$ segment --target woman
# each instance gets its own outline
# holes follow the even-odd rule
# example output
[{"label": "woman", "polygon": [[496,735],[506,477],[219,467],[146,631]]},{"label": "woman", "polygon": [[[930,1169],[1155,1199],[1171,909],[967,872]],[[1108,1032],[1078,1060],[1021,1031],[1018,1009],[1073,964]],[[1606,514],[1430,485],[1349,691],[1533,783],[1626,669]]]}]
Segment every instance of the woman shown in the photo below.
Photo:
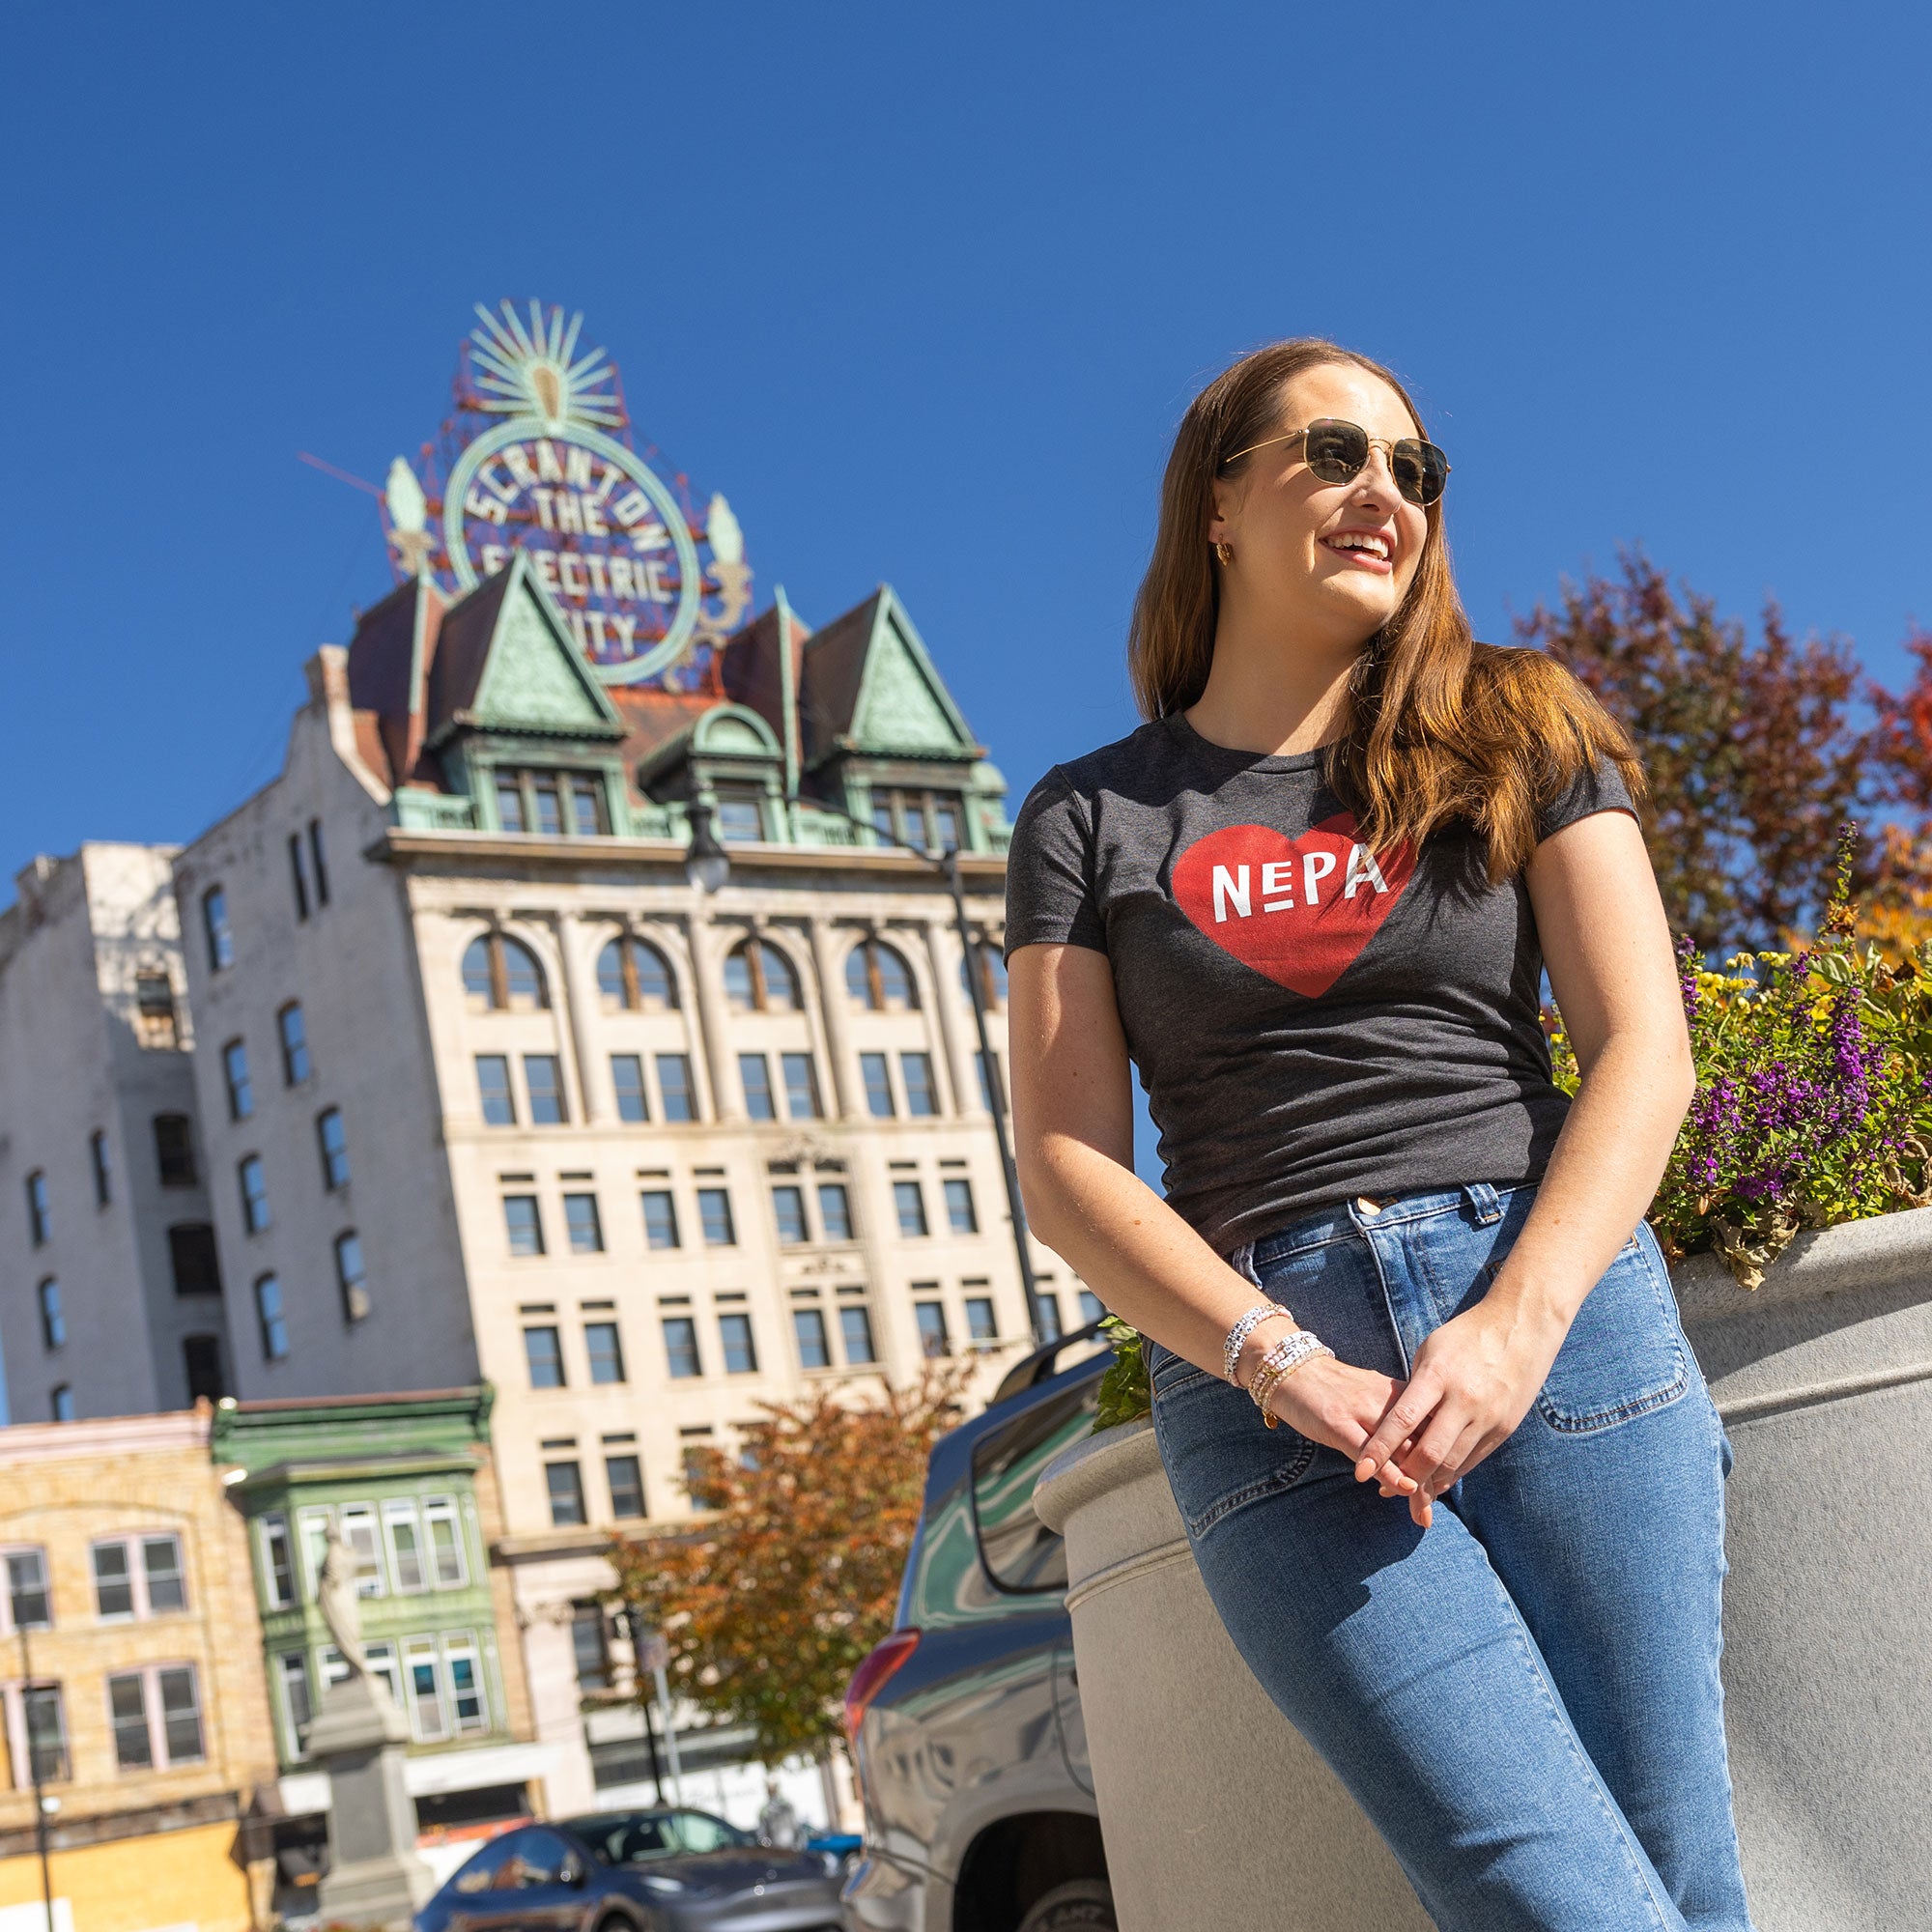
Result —
[{"label": "woman", "polygon": [[[1679,1322],[1660,1250],[1643,1219],[1695,1085],[1668,930],[1632,804],[1644,782],[1629,737],[1553,659],[1473,642],[1450,577],[1439,501],[1449,467],[1390,373],[1325,341],[1277,343],[1227,370],[1188,409],[1166,472],[1156,547],[1134,611],[1129,661],[1147,724],[1127,738],[1049,773],[1024,803],[1011,838],[1008,917],[1014,1101],[1026,1208],[1037,1233],[1147,1338],[1159,1450],[1215,1607],[1263,1687],[1340,1776],[1392,1848],[1437,1925],[1458,1932],[1621,1932],[1637,1927],[1749,1932],[1731,1809],[1719,1667],[1725,1436]],[[1583,1074],[1574,1104],[1553,1084],[1538,1008],[1545,960]],[[1165,1164],[1165,1202],[1133,1176],[1130,1061],[1146,1085]]]}]

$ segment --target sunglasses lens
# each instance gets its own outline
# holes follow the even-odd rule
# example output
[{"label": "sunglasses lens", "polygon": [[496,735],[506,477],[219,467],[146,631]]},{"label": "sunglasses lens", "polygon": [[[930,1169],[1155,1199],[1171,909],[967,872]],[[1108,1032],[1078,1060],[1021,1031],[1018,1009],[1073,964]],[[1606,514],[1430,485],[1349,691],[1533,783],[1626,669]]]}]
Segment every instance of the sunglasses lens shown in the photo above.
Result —
[{"label": "sunglasses lens", "polygon": [[1370,444],[1367,434],[1360,426],[1339,419],[1318,419],[1307,427],[1304,450],[1308,468],[1322,483],[1344,483],[1358,474],[1368,460]]},{"label": "sunglasses lens", "polygon": [[1392,452],[1391,469],[1399,490],[1407,500],[1425,508],[1441,497],[1450,467],[1443,452],[1431,442],[1406,438],[1396,443]]}]

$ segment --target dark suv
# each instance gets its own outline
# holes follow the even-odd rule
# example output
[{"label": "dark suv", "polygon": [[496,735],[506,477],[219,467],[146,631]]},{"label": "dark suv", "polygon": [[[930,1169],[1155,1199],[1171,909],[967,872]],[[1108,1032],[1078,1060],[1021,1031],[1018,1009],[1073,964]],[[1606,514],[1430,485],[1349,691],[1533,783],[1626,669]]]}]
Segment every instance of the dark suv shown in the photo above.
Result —
[{"label": "dark suv", "polygon": [[857,1670],[846,1693],[846,1719],[866,1810],[864,1856],[842,1892],[861,1932],[1045,1932],[1115,1926],[1073,1664],[1064,1544],[1034,1513],[1032,1488],[1047,1461],[1091,1431],[1106,1350],[1091,1325],[1037,1352],[1009,1373],[986,1411],[941,1439],[930,1458],[923,1513],[901,1588],[895,1629]]}]

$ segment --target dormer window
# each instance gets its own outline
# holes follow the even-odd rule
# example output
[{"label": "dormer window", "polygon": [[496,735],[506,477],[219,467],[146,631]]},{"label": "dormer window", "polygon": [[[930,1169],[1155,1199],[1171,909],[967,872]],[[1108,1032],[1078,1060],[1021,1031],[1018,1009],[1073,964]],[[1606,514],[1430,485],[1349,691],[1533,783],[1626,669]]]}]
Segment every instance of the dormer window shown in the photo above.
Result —
[{"label": "dormer window", "polygon": [[606,786],[601,775],[550,769],[499,768],[495,775],[495,792],[498,829],[507,833],[531,833],[552,837],[608,837],[611,830]]},{"label": "dormer window", "polygon": [[963,846],[964,802],[961,793],[943,791],[874,787],[871,793],[873,825],[882,838],[909,845],[923,851],[953,851]]},{"label": "dormer window", "polygon": [[757,789],[747,786],[719,785],[716,790],[715,823],[719,838],[730,842],[752,842],[763,840],[766,837],[763,821],[762,795]]}]

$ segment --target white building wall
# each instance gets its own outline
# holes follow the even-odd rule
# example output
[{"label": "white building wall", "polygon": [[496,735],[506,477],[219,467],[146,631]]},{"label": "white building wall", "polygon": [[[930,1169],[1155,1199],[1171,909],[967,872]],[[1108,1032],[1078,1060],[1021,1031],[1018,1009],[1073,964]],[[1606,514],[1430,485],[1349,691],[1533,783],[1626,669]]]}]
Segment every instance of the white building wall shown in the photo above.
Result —
[{"label": "white building wall", "polygon": [[[170,874],[173,847],[92,842],[68,860],[38,860],[18,876],[16,904],[0,917],[0,1253],[6,1253],[10,1288],[0,1298],[0,1341],[12,1420],[48,1421],[56,1386],[69,1389],[77,1418],[179,1408],[189,1401],[184,1338],[222,1333],[219,1297],[177,1294],[168,1240],[169,1226],[209,1222],[204,1151],[197,1142],[194,1182],[162,1186],[153,1126],[156,1115],[194,1115],[190,1027]],[[137,1023],[136,980],[142,973],[166,975],[175,1002],[174,1037]],[[36,1248],[30,1231],[25,1187],[35,1171],[45,1176],[51,1223],[48,1240]],[[39,1286],[57,1279],[66,1341],[50,1350],[43,1333]],[[99,1199],[91,1139],[104,1135],[108,1198]]]}]

